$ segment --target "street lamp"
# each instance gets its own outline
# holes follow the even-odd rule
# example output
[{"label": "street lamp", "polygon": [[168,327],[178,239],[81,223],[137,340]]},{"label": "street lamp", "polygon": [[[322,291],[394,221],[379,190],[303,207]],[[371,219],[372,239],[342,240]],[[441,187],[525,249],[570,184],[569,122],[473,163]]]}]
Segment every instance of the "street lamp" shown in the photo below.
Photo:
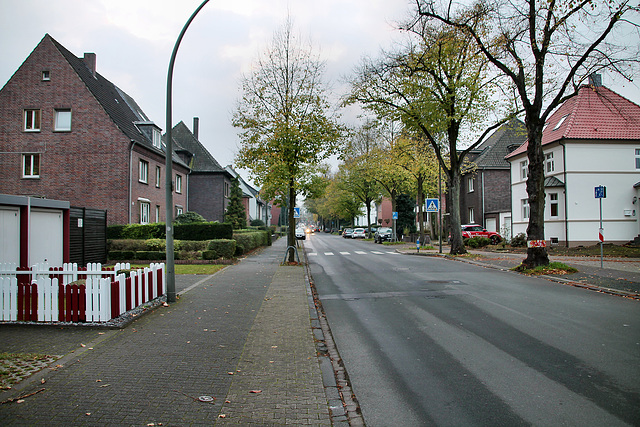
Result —
[{"label": "street lamp", "polygon": [[167,85],[166,108],[166,168],[165,185],[166,189],[165,193],[166,215],[166,270],[165,275],[167,287],[167,302],[176,302],[175,279],[174,252],[173,229],[173,168],[172,155],[173,151],[172,136],[172,81],[174,64],[178,49],[182,39],[187,29],[197,14],[205,5],[210,0],[204,0],[202,4],[196,9],[184,26],[175,44],[171,57],[168,70]]}]

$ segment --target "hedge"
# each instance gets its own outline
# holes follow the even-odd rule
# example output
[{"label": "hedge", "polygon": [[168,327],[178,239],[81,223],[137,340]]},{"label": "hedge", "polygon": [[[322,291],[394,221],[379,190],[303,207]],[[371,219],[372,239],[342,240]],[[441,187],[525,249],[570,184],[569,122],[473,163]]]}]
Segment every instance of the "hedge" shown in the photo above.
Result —
[{"label": "hedge", "polygon": [[[210,241],[207,248],[209,250],[206,252],[215,252],[218,257],[228,258],[232,258],[234,256],[236,249],[236,240],[230,239],[218,239]],[[205,255],[203,251],[203,257]]]},{"label": "hedge", "polygon": [[240,255],[261,246],[266,246],[271,244],[271,236],[269,232],[264,230],[250,231],[244,230],[239,233],[235,232],[233,237],[236,241],[238,247],[242,246],[242,253],[239,253],[239,250],[236,250],[236,254]]},{"label": "hedge", "polygon": [[[174,224],[174,239],[181,240],[197,240],[228,239],[232,238],[233,232],[230,224],[213,222],[207,222],[203,223]],[[107,238],[112,240],[121,239],[140,239],[144,240],[153,239],[166,239],[166,227],[164,223],[155,223],[151,224],[141,224],[113,225],[108,227],[107,232]]]}]

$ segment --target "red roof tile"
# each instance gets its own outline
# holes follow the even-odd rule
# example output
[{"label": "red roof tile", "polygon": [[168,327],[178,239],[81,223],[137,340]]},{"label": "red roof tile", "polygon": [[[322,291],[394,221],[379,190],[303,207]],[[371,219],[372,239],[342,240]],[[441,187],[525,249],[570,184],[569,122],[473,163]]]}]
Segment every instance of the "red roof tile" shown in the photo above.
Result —
[{"label": "red roof tile", "polygon": [[[640,139],[640,106],[605,87],[582,86],[577,95],[564,102],[550,117],[543,132],[542,146],[562,139],[603,140],[627,140]],[[528,141],[506,157],[509,158],[526,152]]]}]

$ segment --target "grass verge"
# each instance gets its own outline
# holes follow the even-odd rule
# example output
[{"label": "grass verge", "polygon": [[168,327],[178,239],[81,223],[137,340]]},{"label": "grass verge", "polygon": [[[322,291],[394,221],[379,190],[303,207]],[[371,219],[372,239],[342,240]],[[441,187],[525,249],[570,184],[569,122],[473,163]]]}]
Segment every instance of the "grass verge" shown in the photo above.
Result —
[{"label": "grass verge", "polygon": [[[215,264],[174,264],[175,274],[180,275],[195,274],[204,275],[208,275],[213,274],[222,269],[227,265]],[[138,264],[132,264],[130,269],[135,269],[148,267],[148,265]]]},{"label": "grass verge", "polygon": [[530,275],[561,275],[574,273],[578,272],[578,270],[563,263],[557,262],[552,262],[545,266],[539,266],[532,269],[526,268],[521,264],[518,266],[513,268],[512,270],[522,273]]}]

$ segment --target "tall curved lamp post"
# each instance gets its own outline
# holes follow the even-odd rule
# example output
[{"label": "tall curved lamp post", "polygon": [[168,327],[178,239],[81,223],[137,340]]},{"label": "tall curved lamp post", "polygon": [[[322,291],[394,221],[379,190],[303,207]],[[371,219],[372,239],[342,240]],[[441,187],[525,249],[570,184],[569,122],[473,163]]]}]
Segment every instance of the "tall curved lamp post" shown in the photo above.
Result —
[{"label": "tall curved lamp post", "polygon": [[210,0],[205,0],[194,12],[184,26],[175,44],[171,57],[168,70],[166,104],[166,170],[165,183],[166,191],[165,195],[166,213],[166,270],[165,274],[167,287],[167,302],[176,302],[175,279],[174,250],[173,231],[173,153],[172,130],[172,81],[174,64],[178,49],[182,39],[188,27],[198,13],[205,5]]}]

